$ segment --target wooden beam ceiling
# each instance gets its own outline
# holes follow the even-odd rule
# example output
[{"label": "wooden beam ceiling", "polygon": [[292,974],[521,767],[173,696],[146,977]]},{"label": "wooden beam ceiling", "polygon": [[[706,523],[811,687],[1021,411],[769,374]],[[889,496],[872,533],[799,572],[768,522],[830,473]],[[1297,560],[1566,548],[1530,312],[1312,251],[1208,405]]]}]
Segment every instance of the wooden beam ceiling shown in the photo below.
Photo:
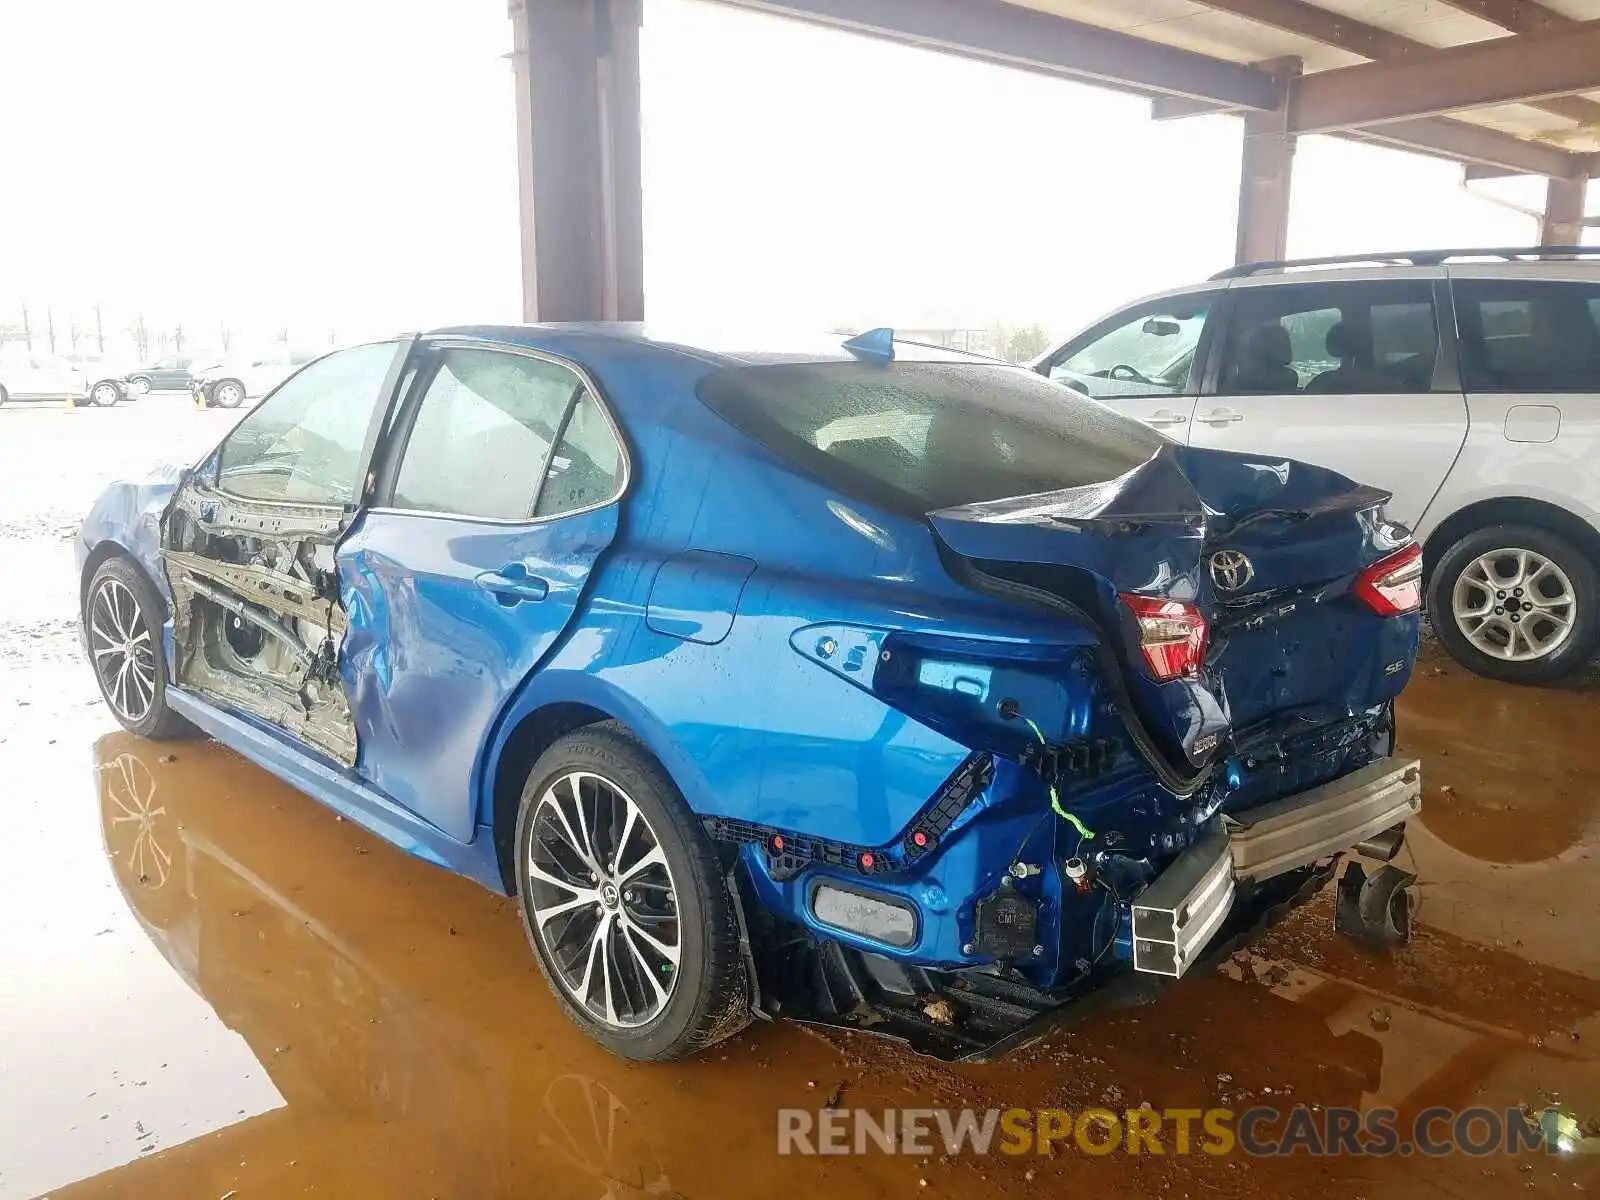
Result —
[{"label": "wooden beam ceiling", "polygon": [[1569,177],[1588,173],[1589,158],[1549,146],[1447,118],[1418,118],[1335,132],[1335,136],[1374,143],[1492,169],[1499,174],[1521,174],[1554,177]]},{"label": "wooden beam ceiling", "polygon": [[[1401,61],[1436,51],[1436,47],[1301,0],[1198,0],[1204,7],[1232,14],[1293,35],[1303,37],[1377,61]],[[1600,104],[1577,95],[1534,101],[1531,105],[1550,114],[1583,125],[1600,125]],[[1524,0],[1450,0],[1463,8],[1527,9],[1539,7]],[[1574,25],[1581,23],[1544,10],[1539,10]]]},{"label": "wooden beam ceiling", "polygon": [[1449,6],[1476,16],[1511,32],[1519,34],[1539,34],[1572,27],[1582,22],[1532,0],[1443,0]]},{"label": "wooden beam ceiling", "polygon": [[1401,62],[1377,62],[1307,75],[1298,83],[1293,103],[1293,121],[1296,132],[1324,132],[1506,103],[1523,102],[1600,88],[1600,23],[1585,22],[1565,30],[1493,40],[1429,52]]},{"label": "wooden beam ceiling", "polygon": [[1283,81],[1243,64],[1193,52],[999,0],[721,0],[727,4],[996,63],[1150,93],[1186,96],[1244,108],[1275,109],[1283,99]]}]

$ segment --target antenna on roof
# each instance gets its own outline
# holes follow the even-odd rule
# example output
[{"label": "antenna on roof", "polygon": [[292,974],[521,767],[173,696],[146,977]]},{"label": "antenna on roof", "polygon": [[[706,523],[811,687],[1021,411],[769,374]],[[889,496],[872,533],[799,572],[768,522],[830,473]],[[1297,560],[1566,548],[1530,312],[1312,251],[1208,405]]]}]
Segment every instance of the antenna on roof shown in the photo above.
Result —
[{"label": "antenna on roof", "polygon": [[894,331],[888,327],[879,327],[855,336],[842,343],[843,349],[859,360],[867,362],[886,363],[894,361]]}]

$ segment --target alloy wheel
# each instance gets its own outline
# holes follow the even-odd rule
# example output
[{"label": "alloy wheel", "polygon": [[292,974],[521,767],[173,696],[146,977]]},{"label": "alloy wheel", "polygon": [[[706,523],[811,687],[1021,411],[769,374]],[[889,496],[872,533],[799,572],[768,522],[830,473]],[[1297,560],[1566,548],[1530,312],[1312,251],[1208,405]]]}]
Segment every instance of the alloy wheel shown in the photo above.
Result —
[{"label": "alloy wheel", "polygon": [[90,602],[88,616],[89,646],[97,673],[108,701],[120,717],[130,724],[136,724],[148,714],[155,697],[156,683],[155,649],[150,629],[131,590],[116,578],[106,578],[100,583]]},{"label": "alloy wheel", "polygon": [[119,397],[116,388],[110,383],[101,383],[96,385],[92,391],[91,398],[97,406],[107,407],[115,405]]},{"label": "alloy wheel", "polygon": [[215,393],[216,402],[221,406],[231,408],[237,406],[244,398],[243,390],[236,384],[227,382],[217,386]]},{"label": "alloy wheel", "polygon": [[615,1028],[633,1028],[647,1023],[663,1011],[676,987],[682,946],[675,885],[661,842],[641,808],[618,785],[592,772],[571,771],[555,779],[538,799],[527,850],[528,904],[531,921],[555,976],[567,994],[593,1018]]},{"label": "alloy wheel", "polygon": [[1482,653],[1505,661],[1522,662],[1540,659],[1556,652],[1570,637],[1577,617],[1577,596],[1570,578],[1555,561],[1531,550],[1509,547],[1488,551],[1469,562],[1456,579],[1452,593],[1452,616],[1464,636]]}]

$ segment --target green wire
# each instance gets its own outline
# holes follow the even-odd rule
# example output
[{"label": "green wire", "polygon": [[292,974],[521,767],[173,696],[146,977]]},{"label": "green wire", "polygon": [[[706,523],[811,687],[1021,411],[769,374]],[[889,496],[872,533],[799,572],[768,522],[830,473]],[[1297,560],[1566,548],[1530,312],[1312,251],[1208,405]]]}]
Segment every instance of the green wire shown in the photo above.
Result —
[{"label": "green wire", "polygon": [[[1052,782],[1048,787],[1052,809],[1058,816],[1072,825],[1083,839],[1092,839],[1095,835],[1076,815],[1066,809],[1061,803],[1056,786]],[[1023,720],[1033,731],[1042,747],[1049,745],[1039,726],[1030,718],[1024,716]]]}]

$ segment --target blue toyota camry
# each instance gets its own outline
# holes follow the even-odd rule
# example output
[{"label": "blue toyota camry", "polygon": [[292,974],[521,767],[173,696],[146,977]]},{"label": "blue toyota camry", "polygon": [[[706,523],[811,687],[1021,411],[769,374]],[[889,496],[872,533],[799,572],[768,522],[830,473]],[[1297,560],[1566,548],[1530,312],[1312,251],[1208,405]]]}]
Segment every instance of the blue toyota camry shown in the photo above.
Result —
[{"label": "blue toyota camry", "polygon": [[196,466],[109,488],[83,523],[79,547],[84,642],[108,705],[125,728],[157,739],[203,731],[408,851],[519,899],[530,944],[553,992],[576,1024],[618,1055],[660,1060],[703,1049],[756,1017],[787,1016],[889,1033],[939,1055],[977,1057],[1026,1041],[1067,1005],[1091,995],[1141,995],[1221,953],[1327,881],[1346,852],[1391,859],[1421,798],[1418,764],[1395,757],[1393,701],[1410,676],[1418,638],[1421,554],[1407,531],[1384,520],[1386,494],[1300,462],[1189,449],[1025,370],[900,343],[883,330],[811,353],[731,352],[660,340],[631,325],[456,328],[332,352],[289,377]]}]

